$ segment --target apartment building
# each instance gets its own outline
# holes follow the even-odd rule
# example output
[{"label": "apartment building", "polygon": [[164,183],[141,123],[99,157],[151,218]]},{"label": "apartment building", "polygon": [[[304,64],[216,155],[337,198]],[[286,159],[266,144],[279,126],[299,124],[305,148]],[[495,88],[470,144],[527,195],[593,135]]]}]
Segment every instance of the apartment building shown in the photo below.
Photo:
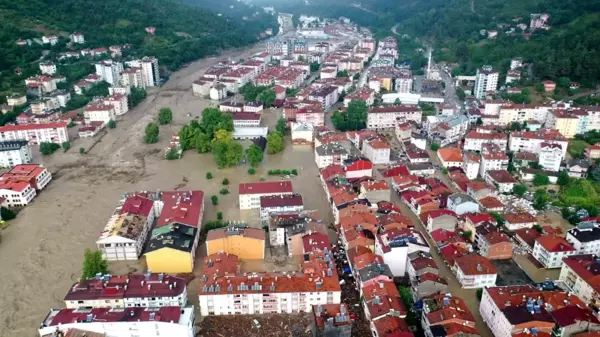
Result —
[{"label": "apartment building", "polygon": [[501,232],[499,228],[495,225],[490,223],[485,223],[476,227],[475,234],[475,241],[479,250],[479,254],[491,260],[502,259],[508,259],[512,258],[513,247],[509,237],[505,234]]},{"label": "apartment building", "polygon": [[442,148],[437,150],[437,155],[440,160],[442,167],[446,168],[457,167],[461,167],[463,163],[463,159],[462,150],[455,148]]},{"label": "apartment building", "polygon": [[563,150],[561,145],[553,143],[545,142],[540,143],[540,150],[538,154],[539,161],[538,162],[543,168],[543,169],[555,172],[559,171],[562,162],[563,156]]},{"label": "apartment building", "polygon": [[46,168],[39,164],[21,164],[15,166],[9,171],[0,175],[0,198],[4,198],[3,205],[10,207],[22,207],[27,205],[36,196],[38,192],[45,188],[52,179],[51,175]]},{"label": "apartment building", "polygon": [[153,307],[105,308],[51,309],[41,324],[38,331],[40,336],[52,335],[58,332],[66,335],[70,329],[78,329],[98,334],[103,334],[107,336],[121,336],[125,337],[144,336],[194,337],[195,317],[193,306],[183,307],[166,306],[157,308]]},{"label": "apartment building", "polygon": [[343,163],[343,161],[349,158],[349,151],[345,147],[338,143],[328,143],[330,144],[325,144],[315,147],[315,161],[319,169],[335,164],[339,165]]},{"label": "apartment building", "polygon": [[293,194],[292,181],[282,181],[280,182],[267,182],[245,183],[240,184],[238,189],[239,197],[239,206],[241,210],[250,209],[256,209],[260,208],[260,198],[266,196],[276,196]]},{"label": "apartment building", "polygon": [[321,108],[315,108],[306,107],[297,110],[295,117],[296,117],[296,122],[314,126],[323,126],[325,118],[325,111]]},{"label": "apartment building", "polygon": [[481,151],[484,144],[492,143],[498,145],[502,150],[506,149],[508,142],[508,136],[504,133],[484,133],[476,131],[471,131],[466,135],[464,139],[463,150],[468,151]]},{"label": "apartment building", "polygon": [[299,194],[292,194],[288,195],[266,196],[260,197],[260,217],[261,221],[267,221],[270,215],[274,213],[291,212],[298,212],[304,210],[304,206],[302,196]]},{"label": "apartment building", "polygon": [[221,253],[214,254],[205,258],[202,272],[199,299],[200,312],[202,316],[219,315],[285,313],[311,312],[313,305],[341,304],[341,291],[338,277],[331,253],[308,253],[303,260],[302,269],[295,272],[288,272],[274,273],[266,272],[243,274],[238,273],[239,265],[237,258],[230,258],[231,254]]},{"label": "apartment building", "polygon": [[313,305],[312,316],[312,323],[311,328],[313,337],[327,337],[333,335],[337,337],[351,337],[352,333],[352,321],[350,312],[348,306],[345,304],[327,304],[325,305]]},{"label": "apartment building", "polygon": [[308,99],[310,100],[319,102],[324,110],[328,109],[334,104],[338,101],[339,92],[337,86],[324,86],[310,92]]},{"label": "apartment building", "polygon": [[102,99],[102,101],[105,105],[109,105],[113,107],[116,116],[121,116],[129,111],[128,100],[127,96],[124,94],[120,94],[116,93]]},{"label": "apartment building", "polygon": [[463,155],[463,162],[461,167],[468,179],[472,180],[476,179],[479,173],[480,168],[481,156],[477,155],[477,154],[465,152]]},{"label": "apartment building", "polygon": [[508,150],[514,152],[528,152],[536,154],[540,153],[542,143],[547,143],[560,145],[562,149],[562,157],[565,158],[568,144],[568,141],[558,130],[550,129],[540,129],[536,132],[522,131],[515,131],[510,133],[508,146]]},{"label": "apartment building", "polygon": [[160,83],[160,77],[158,59],[154,57],[150,56],[146,56],[141,59],[125,62],[130,67],[134,67],[141,68],[142,72],[142,78],[144,87],[149,87],[158,86]]},{"label": "apartment building", "polygon": [[452,296],[449,294],[439,294],[423,299],[423,310],[421,320],[421,324],[423,327],[425,336],[430,337],[445,336],[449,337],[458,336],[478,336],[479,334],[475,326],[475,319],[462,298]]},{"label": "apartment building", "polygon": [[261,120],[261,115],[257,113],[237,112],[232,114],[233,123],[234,127],[259,127]]},{"label": "apartment building", "polygon": [[505,227],[510,231],[514,231],[525,228],[531,228],[537,224],[537,220],[534,216],[527,212],[514,212],[505,214]]},{"label": "apartment building", "polygon": [[462,287],[466,289],[490,287],[496,285],[497,272],[496,268],[488,258],[475,254],[461,256],[455,259],[452,269]]},{"label": "apartment building", "polygon": [[225,228],[214,229],[208,232],[206,242],[207,256],[220,252],[224,252],[235,255],[241,260],[263,260],[265,256],[265,232],[263,229],[249,228],[245,225],[235,224],[230,224]]},{"label": "apartment building", "polygon": [[511,193],[517,181],[507,170],[487,170],[484,176],[484,181],[496,187],[499,193]]},{"label": "apartment building", "polygon": [[540,123],[545,123],[550,115],[550,111],[556,107],[551,104],[502,104],[498,109],[498,124],[507,126],[515,122],[522,123],[526,122],[529,123],[533,121]]},{"label": "apartment building", "polygon": [[159,274],[149,271],[143,274],[109,275],[98,274],[94,279],[81,280],[73,284],[64,298],[66,309],[89,308],[110,308],[145,307],[182,306],[187,305],[187,288],[185,279],[160,273]]},{"label": "apartment building", "polygon": [[476,73],[474,88],[473,93],[476,98],[480,100],[485,98],[488,92],[496,92],[498,83],[499,73],[493,70],[492,66],[487,65],[478,69]]},{"label": "apartment building", "polygon": [[69,37],[72,43],[82,44],[85,43],[85,39],[83,34],[79,32],[75,32],[71,34],[70,33]]},{"label": "apartment building", "polygon": [[55,74],[57,72],[57,68],[55,64],[53,62],[47,61],[45,62],[40,62],[39,67],[42,74],[50,75],[50,76]]},{"label": "apartment building", "polygon": [[120,76],[120,85],[132,87],[146,89],[146,83],[143,79],[143,73],[142,68],[138,67],[132,67],[121,71]]},{"label": "apartment building", "polygon": [[574,228],[567,231],[566,239],[576,250],[577,254],[585,254],[600,255],[600,227],[596,224],[583,222],[579,224]]},{"label": "apartment building", "polygon": [[123,64],[121,62],[117,62],[112,60],[104,60],[95,64],[96,74],[104,81],[112,85],[118,85],[120,80],[120,75],[124,70]]},{"label": "apartment building", "polygon": [[0,127],[0,141],[26,140],[32,145],[44,142],[48,142],[60,144],[69,140],[68,135],[66,122],[58,122],[54,123],[27,124],[21,125],[7,125]]},{"label": "apartment building", "polygon": [[92,122],[96,122],[107,123],[111,120],[114,120],[116,115],[115,109],[113,105],[106,104],[102,101],[97,101],[91,103],[87,105],[84,111],[85,124],[89,124]]},{"label": "apartment building", "polygon": [[411,229],[405,228],[392,228],[376,236],[375,245],[375,254],[382,257],[384,263],[388,265],[393,276],[400,277],[405,276],[407,267],[408,255],[415,252],[429,252],[430,248],[426,241],[420,233]]},{"label": "apartment building", "polygon": [[162,210],[162,202],[141,196],[136,195],[132,195],[121,200],[110,217],[104,229],[96,242],[97,247],[102,252],[103,258],[110,261],[131,260],[137,260],[141,254],[149,233],[156,219]]},{"label": "apartment building", "polygon": [[390,161],[390,157],[391,147],[387,141],[380,139],[376,138],[371,140],[364,140],[362,147],[362,154],[374,164],[388,164]]},{"label": "apartment building", "polygon": [[31,149],[28,142],[25,140],[12,140],[10,141],[0,141],[0,167],[6,168],[11,167],[22,164],[29,164],[32,159]]},{"label": "apartment building", "polygon": [[584,110],[552,109],[548,115],[545,125],[548,128],[555,129],[567,138],[572,138],[579,133],[585,133],[587,130],[587,114]]},{"label": "apartment building", "polygon": [[27,97],[26,95],[12,94],[6,96],[7,105],[10,107],[18,106],[23,105],[27,103]]},{"label": "apartment building", "polygon": [[537,238],[535,241],[532,254],[546,269],[560,268],[564,258],[576,254],[576,249],[564,238],[554,235],[546,235]]},{"label": "apartment building", "polygon": [[399,122],[405,123],[403,122],[413,121],[418,124],[421,124],[422,115],[422,111],[420,107],[416,105],[396,105],[392,106],[376,107],[369,109],[367,117],[367,124],[366,122],[367,129],[384,130],[395,128]]},{"label": "apartment building", "polygon": [[565,282],[577,297],[578,296],[585,304],[597,306],[600,302],[600,298],[598,294],[600,290],[600,284],[597,276],[600,275],[600,264],[597,257],[598,256],[586,254],[584,255],[577,255],[569,256],[564,258],[560,273],[559,280]]},{"label": "apartment building", "polygon": [[493,143],[490,143],[482,145],[480,166],[479,167],[479,173],[481,177],[485,177],[487,171],[494,170],[505,170],[508,168],[509,158],[507,154],[505,149]]}]

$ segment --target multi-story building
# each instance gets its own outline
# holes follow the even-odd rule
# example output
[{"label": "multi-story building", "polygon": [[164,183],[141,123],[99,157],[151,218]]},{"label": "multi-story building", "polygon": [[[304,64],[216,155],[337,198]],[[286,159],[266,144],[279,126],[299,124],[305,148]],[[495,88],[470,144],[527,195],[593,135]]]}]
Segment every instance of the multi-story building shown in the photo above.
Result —
[{"label": "multi-story building", "polygon": [[32,159],[31,149],[28,142],[25,140],[13,140],[11,141],[0,141],[0,167],[6,168],[11,167],[22,164],[29,164]]},{"label": "multi-story building", "polygon": [[496,92],[497,88],[499,74],[496,70],[495,72],[492,67],[487,65],[477,70],[476,75],[473,93],[477,99],[484,99],[488,92]]},{"label": "multi-story building", "polygon": [[272,213],[291,212],[298,212],[304,210],[304,206],[301,194],[289,194],[291,195],[265,196],[260,198],[260,217],[261,221],[267,221]]},{"label": "multi-story building", "polygon": [[296,122],[314,126],[315,127],[324,125],[325,114],[322,108],[313,108],[305,107],[307,108],[302,108],[297,111],[295,116]]},{"label": "multi-story building", "polygon": [[132,67],[121,71],[120,76],[120,85],[133,87],[145,89],[146,88],[146,84],[143,79],[143,75],[142,68],[138,67]]},{"label": "multi-story building", "polygon": [[494,286],[496,284],[497,270],[490,260],[480,255],[474,254],[466,255],[456,258],[454,265],[452,268],[462,288],[482,288]]},{"label": "multi-story building", "polygon": [[484,176],[484,180],[489,184],[495,186],[498,192],[503,193],[511,193],[517,181],[507,170],[487,170]]},{"label": "multi-story building", "polygon": [[346,304],[327,304],[323,305],[313,305],[312,326],[311,325],[312,337],[327,337],[331,336],[342,337],[351,337],[352,331],[352,320],[350,316],[350,312]]},{"label": "multi-story building", "polygon": [[69,37],[72,43],[82,44],[85,43],[85,39],[83,34],[79,32],[75,32],[71,34],[70,33]]},{"label": "multi-story building", "polygon": [[587,113],[583,110],[552,109],[548,115],[545,125],[548,128],[554,129],[561,133],[565,138],[572,138],[579,133],[585,133],[587,130]]},{"label": "multi-story building", "polygon": [[543,142],[540,145],[540,150],[538,153],[539,163],[543,168],[543,169],[555,172],[559,171],[562,162],[563,156],[563,150],[561,145],[555,143]]},{"label": "multi-story building", "polygon": [[536,132],[522,131],[515,131],[510,133],[508,145],[508,150],[514,152],[530,152],[536,154],[540,153],[542,143],[560,144],[563,152],[561,157],[565,158],[568,144],[568,140],[557,130],[551,129],[540,129]]},{"label": "multi-story building", "polygon": [[368,159],[375,165],[380,164],[388,164],[390,161],[390,156],[391,148],[388,142],[381,139],[375,139],[371,140],[366,140],[363,142],[362,151],[363,155]]},{"label": "multi-story building", "polygon": [[25,82],[27,89],[27,93],[36,96],[41,96],[44,94],[50,93],[57,89],[56,80],[48,76],[44,75],[36,75],[38,76],[27,78]]},{"label": "multi-story building", "polygon": [[465,152],[463,155],[463,162],[461,167],[468,179],[472,180],[476,179],[479,173],[480,166],[481,156],[473,153]]},{"label": "multi-story building", "polygon": [[389,267],[392,274],[397,277],[401,277],[405,276],[407,267],[408,255],[415,252],[429,252],[430,248],[427,242],[419,232],[411,229],[404,229],[392,228],[376,236],[375,245],[375,254],[381,256],[383,260]]},{"label": "multi-story building", "polygon": [[399,122],[405,123],[403,122],[413,121],[418,124],[421,124],[422,115],[422,111],[420,107],[416,105],[397,105],[393,106],[376,107],[369,110],[367,117],[367,128],[372,129],[379,130],[395,128]]},{"label": "multi-story building", "polygon": [[597,276],[600,275],[600,264],[597,257],[598,256],[586,254],[587,255],[575,255],[564,258],[560,273],[559,280],[564,281],[582,301],[589,305],[598,305],[600,302],[600,298],[598,294],[600,290],[600,285],[597,280]]},{"label": "multi-story building", "polygon": [[0,197],[4,199],[4,204],[9,207],[22,207],[27,205],[37,195],[37,191],[41,191],[53,178],[46,168],[38,164],[22,164],[14,166],[9,172],[0,175]]},{"label": "multi-story building", "polygon": [[102,100],[105,105],[109,105],[112,106],[115,113],[115,116],[119,116],[124,114],[128,112],[129,111],[128,100],[126,95],[117,93],[112,95],[102,99]]},{"label": "multi-story building", "polygon": [[97,247],[102,252],[103,258],[110,261],[129,260],[137,260],[141,253],[155,220],[162,210],[162,202],[141,196],[134,195],[122,199],[111,215],[104,229],[96,242]]},{"label": "multi-story building", "polygon": [[95,278],[79,281],[70,288],[64,299],[66,308],[70,309],[85,308],[106,308],[149,307],[178,306],[185,306],[187,302],[187,288],[185,279],[164,274],[157,274],[149,271],[144,274],[131,274],[114,276],[98,274]]},{"label": "multi-story building", "polygon": [[302,270],[294,272],[273,273],[267,272],[244,274],[238,273],[239,267],[239,260],[226,253],[221,252],[205,258],[202,272],[199,298],[200,314],[204,316],[220,315],[283,313],[311,312],[313,305],[337,304],[341,303],[341,291],[339,281],[332,258],[331,252],[323,253],[311,253],[305,254]]},{"label": "multi-story building", "polygon": [[67,122],[58,122],[54,123],[29,124],[19,125],[7,125],[0,127],[0,141],[21,140],[25,140],[29,142],[29,144],[39,144],[43,142],[48,142],[60,144],[69,140],[67,129]]},{"label": "multi-story building", "polygon": [[344,160],[348,159],[349,155],[349,151],[342,145],[338,143],[328,143],[330,144],[325,144],[315,147],[315,161],[319,169],[324,168],[330,165],[335,164],[341,165]]},{"label": "multi-story building", "polygon": [[120,75],[124,70],[122,62],[116,62],[112,60],[105,60],[99,62],[95,64],[96,71],[96,75],[97,75],[104,81],[112,85],[119,85]]},{"label": "multi-story building", "polygon": [[215,229],[208,232],[206,240],[207,257],[219,252],[224,252],[235,255],[241,260],[263,260],[265,256],[265,233],[263,229],[249,228],[244,225],[237,225],[231,224],[224,228]]},{"label": "multi-story building", "polygon": [[7,96],[6,97],[7,105],[10,107],[18,106],[23,105],[27,103],[27,97],[26,95],[12,94]]},{"label": "multi-story building", "polygon": [[163,306],[165,307],[157,307],[103,308],[51,309],[48,314],[40,325],[39,332],[40,336],[55,334],[59,332],[66,336],[69,329],[78,329],[97,334],[128,337],[141,336],[155,336],[190,337],[194,336],[195,319],[193,306],[185,307]]},{"label": "multi-story building", "polygon": [[233,123],[234,127],[256,127],[260,126],[261,119],[261,115],[256,113],[237,112],[232,114]]},{"label": "multi-story building", "polygon": [[114,120],[116,115],[113,105],[104,104],[104,102],[100,101],[96,101],[86,106],[84,113],[85,123],[88,124],[92,122],[96,122],[107,123],[111,120]]},{"label": "multi-story building", "polygon": [[239,185],[239,205],[240,209],[256,209],[260,208],[260,198],[266,196],[277,196],[294,194],[293,193],[292,181],[283,181],[279,182],[267,182],[243,183]]},{"label": "multi-story building", "polygon": [[142,69],[142,79],[145,87],[149,87],[158,86],[160,82],[160,77],[158,59],[154,57],[150,56],[146,56],[141,59],[125,62],[130,67],[137,67]]},{"label": "multi-story building", "polygon": [[364,101],[365,102],[367,106],[369,106],[373,105],[374,101],[374,92],[375,91],[370,88],[367,87],[359,89],[358,90],[344,97],[344,104],[347,108],[351,101],[358,100]]},{"label": "multi-story building", "polygon": [[492,143],[482,145],[481,156],[481,160],[480,164],[479,171],[480,176],[485,177],[486,172],[490,170],[505,170],[508,168],[509,158],[506,153],[506,149]]},{"label": "multi-story building", "polygon": [[461,167],[463,163],[463,157],[462,153],[460,149],[454,148],[442,148],[437,150],[437,155],[441,163],[444,168],[457,167]]},{"label": "multi-story building", "polygon": [[333,86],[323,86],[311,92],[308,97],[309,100],[317,101],[321,104],[323,109],[326,110],[330,108],[334,104],[338,101],[338,97],[339,95],[337,87]]},{"label": "multi-story building", "polygon": [[466,151],[481,151],[484,144],[492,143],[498,145],[502,150],[506,149],[508,142],[508,136],[504,133],[484,133],[475,131],[471,131],[465,136],[464,140],[463,149]]},{"label": "multi-story building", "polygon": [[396,92],[401,93],[410,93],[413,89],[413,76],[409,73],[403,73],[395,79],[395,88]]},{"label": "multi-story building", "polygon": [[39,67],[42,74],[50,75],[54,75],[55,74],[57,70],[56,66],[53,62],[47,61],[45,62],[40,62]]},{"label": "multi-story building", "polygon": [[600,228],[597,224],[589,223],[580,223],[578,226],[567,231],[566,239],[576,250],[577,254],[581,254],[600,255]]},{"label": "multi-story building", "polygon": [[537,238],[535,241],[532,254],[546,269],[559,268],[562,264],[563,258],[576,254],[576,250],[568,241],[561,237],[554,235],[546,235]]},{"label": "multi-story building", "polygon": [[457,336],[478,336],[479,334],[475,326],[475,319],[473,315],[466,305],[463,299],[451,296],[451,294],[437,294],[423,300],[423,310],[421,320],[421,324],[424,330],[424,335],[427,337],[446,336],[450,337]]},{"label": "multi-story building", "polygon": [[509,237],[505,234],[501,232],[497,226],[491,223],[484,223],[476,227],[475,234],[475,241],[479,250],[479,254],[491,260],[498,259],[508,259],[512,258],[513,247]]}]

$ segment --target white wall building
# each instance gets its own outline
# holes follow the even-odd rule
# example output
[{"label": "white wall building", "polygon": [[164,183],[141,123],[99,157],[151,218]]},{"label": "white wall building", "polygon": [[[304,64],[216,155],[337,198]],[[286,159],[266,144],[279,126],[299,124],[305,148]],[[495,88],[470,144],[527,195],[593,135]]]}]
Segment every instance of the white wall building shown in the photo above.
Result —
[{"label": "white wall building", "polygon": [[0,198],[4,199],[3,205],[5,205],[8,207],[23,207],[30,203],[34,198],[37,194],[36,189],[29,183],[25,181],[19,181],[4,179],[0,175]]},{"label": "white wall building", "polygon": [[105,60],[99,62],[95,64],[96,74],[104,81],[112,85],[116,85],[119,83],[121,71],[122,73],[124,69],[122,63],[111,60]]},{"label": "white wall building", "polygon": [[92,122],[97,122],[108,123],[111,119],[114,120],[116,115],[114,107],[111,105],[104,104],[103,102],[97,102],[88,105],[85,109],[84,113],[85,123],[88,124]]},{"label": "white wall building", "polygon": [[67,129],[67,122],[58,122],[56,123],[28,124],[20,125],[7,125],[0,127],[0,141],[21,140],[27,140],[31,144],[39,144],[42,142],[50,142],[60,144],[69,140]]},{"label": "white wall building", "polygon": [[474,95],[477,99],[481,99],[485,98],[487,92],[495,92],[497,89],[499,73],[497,71],[493,71],[492,67],[487,65],[477,70],[475,82],[474,87]]},{"label": "white wall building", "polygon": [[314,139],[313,140],[314,134],[314,127],[312,124],[296,123],[291,123],[291,133],[292,143],[313,143]]},{"label": "white wall building", "polygon": [[256,209],[260,208],[260,198],[264,196],[276,196],[293,194],[292,181],[283,181],[279,182],[268,182],[246,183],[239,184],[239,206],[241,210],[248,209]]},{"label": "white wall building", "polygon": [[600,227],[597,225],[586,223],[582,223],[576,227],[571,229],[567,232],[566,239],[576,250],[578,255],[581,254],[600,255]]},{"label": "white wall building", "polygon": [[465,255],[460,257],[455,260],[455,263],[452,269],[463,289],[482,288],[494,286],[496,283],[497,273],[496,269],[489,259],[474,253],[473,255]]},{"label": "white wall building", "polygon": [[85,43],[84,35],[82,33],[78,32],[75,32],[71,34],[70,33],[69,37],[72,43],[76,43],[81,44]]},{"label": "white wall building", "polygon": [[27,140],[13,140],[11,141],[0,141],[0,167],[9,168],[21,164],[29,164],[32,159],[31,149]]},{"label": "white wall building", "polygon": [[260,217],[261,221],[266,221],[269,219],[269,215],[273,213],[290,212],[295,212],[304,210],[303,200],[301,195],[297,194],[291,194],[289,195],[261,196],[260,200]]},{"label": "white wall building", "polygon": [[53,75],[57,72],[57,70],[56,66],[53,62],[47,61],[49,62],[40,62],[39,67],[42,74]]},{"label": "white wall building", "polygon": [[330,165],[335,164],[341,165],[344,160],[348,159],[349,155],[348,150],[341,145],[337,143],[330,143],[315,147],[315,161],[319,169],[326,167]]},{"label": "white wall building", "polygon": [[261,115],[256,113],[237,112],[232,114],[233,123],[234,127],[256,127],[260,126],[261,119]]},{"label": "white wall building", "polygon": [[501,148],[494,144],[486,144],[482,146],[481,157],[479,173],[481,177],[485,177],[485,173],[490,170],[505,170],[508,168],[509,158],[506,153],[505,148]]},{"label": "white wall building", "polygon": [[405,230],[391,229],[377,236],[375,242],[375,254],[383,257],[383,262],[389,266],[390,270],[395,277],[401,277],[405,276],[407,267],[408,254],[418,251],[425,252],[429,252],[430,248],[425,240],[419,232],[407,229]]},{"label": "white wall building", "polygon": [[547,269],[560,268],[564,257],[576,254],[575,248],[567,241],[561,237],[553,235],[548,235],[537,238],[534,244],[532,256],[537,260]]},{"label": "white wall building", "polygon": [[539,164],[546,170],[557,172],[559,171],[562,162],[563,156],[563,150],[560,144],[556,144],[543,142],[540,146],[540,150],[538,154]]},{"label": "white wall building", "polygon": [[104,104],[112,106],[114,110],[116,116],[119,116],[124,114],[128,112],[129,111],[128,102],[127,96],[123,94],[114,94],[110,96],[103,99]]},{"label": "white wall building", "polygon": [[422,121],[422,111],[418,105],[397,105],[395,106],[376,107],[369,110],[367,117],[367,128],[378,130],[395,128],[398,122],[402,122],[413,121],[419,125]]},{"label": "white wall building", "polygon": [[507,146],[508,142],[508,136],[504,133],[483,133],[475,131],[471,131],[465,136],[464,141],[463,149],[466,151],[481,151],[482,145],[488,143],[497,144],[501,149],[505,150]]},{"label": "white wall building", "polygon": [[559,131],[551,129],[539,129],[537,132],[521,131],[510,132],[508,147],[511,152],[531,152],[535,154],[539,154],[541,149],[541,145],[543,142],[560,145],[563,151],[562,155],[563,159],[566,156],[568,141]]},{"label": "white wall building", "polygon": [[158,59],[149,56],[136,60],[126,62],[127,65],[131,67],[138,67],[142,69],[142,77],[145,87],[149,87],[158,86],[160,82],[159,68]]},{"label": "white wall building", "polygon": [[365,157],[369,159],[372,163],[376,165],[381,164],[389,164],[390,160],[390,156],[391,148],[389,144],[385,141],[378,139],[372,140],[364,140],[362,147],[362,152]]},{"label": "white wall building", "polygon": [[[596,285],[594,279],[597,277],[596,272],[599,268],[598,260],[592,255],[575,255],[563,259],[563,262],[560,273],[559,280],[565,282],[582,301],[587,304],[594,304],[597,300]],[[590,284],[590,281],[595,284]]]}]

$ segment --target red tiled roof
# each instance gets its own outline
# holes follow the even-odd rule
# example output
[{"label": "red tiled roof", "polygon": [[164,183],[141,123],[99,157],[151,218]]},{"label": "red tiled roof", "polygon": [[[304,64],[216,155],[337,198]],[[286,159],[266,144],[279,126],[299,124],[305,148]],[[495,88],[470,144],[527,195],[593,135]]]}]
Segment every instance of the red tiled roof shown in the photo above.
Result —
[{"label": "red tiled roof", "polygon": [[479,202],[484,208],[489,209],[504,207],[504,205],[497,198],[490,196],[483,198],[479,200]]},{"label": "red tiled roof", "polygon": [[469,213],[465,215],[465,218],[471,221],[475,225],[485,221],[489,222],[496,223],[496,221],[494,217],[487,213]]},{"label": "red tiled roof", "polygon": [[324,168],[320,171],[320,173],[324,181],[325,180],[326,181],[333,177],[340,176],[344,177],[345,175],[345,171],[343,166],[333,164],[335,165],[330,165]]},{"label": "red tiled roof", "polygon": [[19,131],[31,130],[44,129],[51,129],[66,128],[68,124],[67,122],[57,122],[53,123],[45,123],[35,124],[13,125],[6,125],[0,127],[0,132]]},{"label": "red tiled roof", "polygon": [[480,255],[474,254],[469,255],[465,255],[457,258],[455,262],[465,275],[478,275],[493,274],[497,274],[497,270],[490,260]]},{"label": "red tiled roof", "polygon": [[580,322],[588,322],[596,325],[600,324],[600,322],[594,315],[590,309],[586,308],[581,308],[574,305],[570,305],[550,312],[550,313],[554,318],[556,322],[561,328],[569,326],[576,324],[580,324]]},{"label": "red tiled roof", "polygon": [[522,213],[510,213],[504,214],[504,218],[506,222],[513,224],[519,224],[524,223],[537,222],[537,220],[534,216],[529,213],[525,212],[520,212]]},{"label": "red tiled roof", "polygon": [[331,252],[331,247],[328,236],[324,234],[320,233],[312,233],[302,237],[304,249],[305,254],[306,253],[314,251],[323,251],[326,249]]},{"label": "red tiled roof", "polygon": [[161,192],[161,200],[164,204],[156,225],[157,228],[177,222],[188,226],[197,227],[200,225],[199,221],[201,221],[200,217],[203,212],[203,207],[204,193],[199,190],[195,190],[191,191],[169,191]]},{"label": "red tiled roof", "polygon": [[129,307],[119,310],[114,310],[110,308],[94,308],[90,310],[82,311],[75,309],[61,309],[49,322],[45,322],[47,326],[56,326],[62,324],[69,324],[75,322],[85,322],[90,313],[92,316],[92,322],[101,322],[104,324],[108,324],[112,322],[125,322],[150,321],[150,314],[154,313],[153,321],[168,322],[178,322],[181,316],[181,307],[171,307],[161,307],[150,310],[149,308],[139,307]]},{"label": "red tiled roof", "polygon": [[282,181],[280,182],[265,182],[247,183],[243,183],[239,185],[239,195],[252,194],[289,193],[293,192],[292,181]]},{"label": "red tiled roof", "polygon": [[260,197],[260,207],[263,208],[277,207],[294,206],[303,206],[303,200],[301,194],[289,194],[291,195],[286,195],[264,196]]},{"label": "red tiled roof", "polygon": [[495,181],[498,183],[516,183],[517,181],[508,171],[504,170],[490,170],[485,173],[488,175]]},{"label": "red tiled roof", "polygon": [[438,150],[438,154],[441,159],[446,162],[462,162],[463,159],[461,150],[460,149],[452,148],[443,148]]},{"label": "red tiled roof", "polygon": [[129,213],[148,217],[153,208],[154,202],[150,199],[135,195],[131,197],[127,198],[121,209],[120,215],[121,214]]},{"label": "red tiled roof", "polygon": [[547,235],[536,238],[536,242],[543,247],[546,251],[551,252],[560,252],[575,251],[575,248],[565,239],[561,237],[554,235]]},{"label": "red tiled roof", "polygon": [[397,332],[403,332],[410,333],[407,323],[402,319],[398,317],[394,316],[385,316],[383,317],[371,322],[373,323],[377,332],[378,336],[387,336],[392,333]]}]

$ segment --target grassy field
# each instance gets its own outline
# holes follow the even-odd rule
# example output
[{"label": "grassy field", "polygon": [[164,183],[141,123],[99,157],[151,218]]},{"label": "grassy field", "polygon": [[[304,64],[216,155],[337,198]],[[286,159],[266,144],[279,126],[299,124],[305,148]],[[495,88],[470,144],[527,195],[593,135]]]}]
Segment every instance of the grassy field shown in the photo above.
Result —
[{"label": "grassy field", "polygon": [[569,139],[568,149],[568,153],[573,157],[582,157],[586,148],[590,145],[589,144],[583,140],[571,139],[570,141]]}]

